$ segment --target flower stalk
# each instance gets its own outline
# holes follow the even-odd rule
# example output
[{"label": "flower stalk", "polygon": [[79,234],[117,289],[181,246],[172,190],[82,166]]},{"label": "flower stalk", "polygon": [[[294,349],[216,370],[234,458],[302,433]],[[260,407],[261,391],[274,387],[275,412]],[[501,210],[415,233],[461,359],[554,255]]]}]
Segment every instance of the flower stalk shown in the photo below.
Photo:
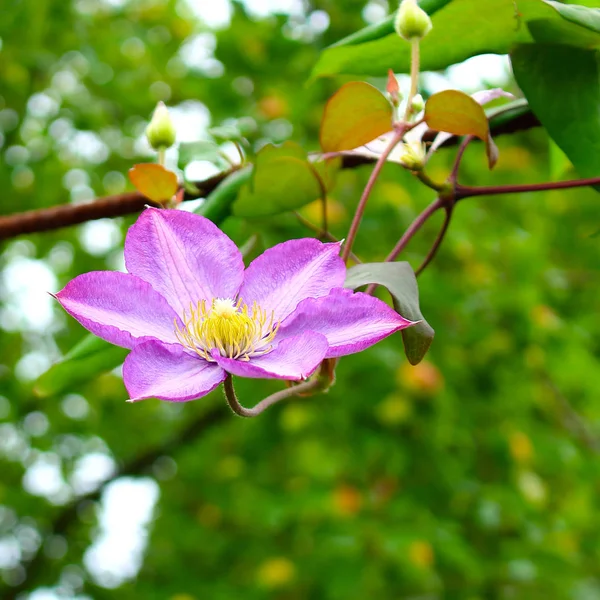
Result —
[{"label": "flower stalk", "polygon": [[371,193],[375,183],[381,171],[389,156],[398,143],[400,143],[406,130],[404,124],[400,124],[400,126],[396,129],[390,142],[378,159],[361,196],[346,239],[341,256],[344,261],[347,262],[363,216]]},{"label": "flower stalk", "polygon": [[408,122],[413,113],[413,100],[417,94],[418,86],[418,80],[420,69],[420,38],[413,38],[410,40],[411,46],[411,71],[410,90],[408,95],[404,117],[404,121]]},{"label": "flower stalk", "polygon": [[224,392],[228,405],[235,414],[241,417],[248,418],[256,417],[263,413],[266,409],[283,400],[296,396],[311,394],[323,389],[323,382],[320,376],[310,379],[298,384],[275,393],[267,397],[262,400],[252,408],[247,408],[241,405],[238,399],[234,388],[232,376],[229,373],[224,382]]}]

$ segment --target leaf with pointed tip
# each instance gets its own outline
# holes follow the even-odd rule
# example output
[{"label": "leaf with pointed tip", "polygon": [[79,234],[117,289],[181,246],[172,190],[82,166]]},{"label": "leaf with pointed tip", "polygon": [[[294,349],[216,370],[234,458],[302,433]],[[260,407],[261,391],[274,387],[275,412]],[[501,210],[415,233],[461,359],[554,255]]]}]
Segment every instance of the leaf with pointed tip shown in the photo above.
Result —
[{"label": "leaf with pointed tip", "polygon": [[138,191],[151,200],[158,203],[162,203],[171,199],[178,189],[178,183],[176,174],[161,165],[153,163],[142,163],[134,165],[128,172],[129,178]]},{"label": "leaf with pointed tip", "polygon": [[250,182],[242,187],[233,207],[233,215],[244,217],[259,217],[277,214],[299,208],[317,199],[322,195],[320,179],[314,168],[308,161],[305,151],[296,144],[289,142],[281,146],[267,145],[258,153]]},{"label": "leaf with pointed tip", "polygon": [[348,269],[344,287],[354,289],[373,283],[386,287],[392,296],[395,309],[404,317],[413,321],[420,321],[415,325],[401,331],[406,356],[411,364],[416,365],[423,359],[433,341],[434,331],[424,319],[419,306],[418,288],[414,272],[408,262],[394,262],[390,263],[365,263],[353,266]]},{"label": "leaf with pointed tip", "polygon": [[247,166],[241,169],[236,170],[227,177],[209,194],[205,200],[194,212],[203,216],[218,224],[222,222],[231,215],[233,203],[235,202],[242,188],[250,181],[253,171],[253,166]]},{"label": "leaf with pointed tip", "polygon": [[52,366],[38,378],[34,387],[34,393],[40,397],[49,397],[63,392],[72,388],[77,385],[93,379],[103,373],[118,367],[124,360],[129,350],[111,344],[91,334],[85,337],[75,346],[58,362]]},{"label": "leaf with pointed tip", "polygon": [[393,111],[390,103],[378,89],[364,82],[349,82],[340,88],[329,100],[325,108],[321,124],[320,135],[320,143],[324,152],[334,152],[353,149],[369,142],[390,130],[392,126]]},{"label": "leaf with pointed tip", "polygon": [[[488,53],[507,54],[515,41],[530,41],[526,28],[520,26],[519,15],[521,0],[516,11],[515,0],[428,0],[419,3],[432,17],[433,30],[420,43],[421,71],[440,70],[474,56]],[[353,35],[324,50],[313,70],[312,79],[342,74],[357,76],[384,76],[390,67],[395,73],[410,73],[410,46],[393,31],[393,15],[383,23]]]},{"label": "leaf with pointed tip", "polygon": [[569,158],[582,177],[596,177],[600,172],[600,114],[599,110],[600,88],[599,52],[567,45],[553,44],[520,44],[511,52],[511,62],[516,80],[526,97],[532,110],[553,139]]},{"label": "leaf with pointed tip", "polygon": [[[395,23],[395,11],[382,21],[366,27],[356,32],[355,32],[333,44],[332,47],[355,45],[379,39],[395,32],[394,21]],[[419,6],[430,16],[434,14],[452,0],[419,0]]]},{"label": "leaf with pointed tip", "polygon": [[224,158],[218,145],[212,141],[195,141],[197,142],[181,143],[179,147],[178,168],[182,170],[190,163],[194,161],[206,161],[212,163],[221,168],[228,166],[229,164]]},{"label": "leaf with pointed tip", "polygon": [[547,4],[553,8],[566,20],[586,28],[596,33],[600,33],[600,9],[582,6],[575,4],[565,4],[551,0],[542,0]]}]

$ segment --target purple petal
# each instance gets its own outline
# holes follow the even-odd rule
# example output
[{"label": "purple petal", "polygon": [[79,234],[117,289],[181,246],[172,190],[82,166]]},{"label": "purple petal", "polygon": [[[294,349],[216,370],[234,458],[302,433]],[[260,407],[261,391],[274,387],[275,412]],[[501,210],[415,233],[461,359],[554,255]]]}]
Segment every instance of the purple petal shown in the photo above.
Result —
[{"label": "purple petal", "polygon": [[98,271],[82,274],[71,281],[55,296],[67,312],[76,319],[87,329],[96,335],[114,344],[132,349],[141,339],[150,337],[167,342],[176,343],[174,321],[181,322],[166,300],[147,283],[132,275],[119,272]]},{"label": "purple petal", "polygon": [[210,221],[203,217],[182,211],[148,208],[140,216],[137,221],[129,230],[125,244],[125,260],[128,271],[151,284],[154,289],[159,292],[180,315],[201,300],[211,301],[215,297],[234,298],[242,281],[244,268],[241,254],[233,242]]},{"label": "purple petal", "polygon": [[346,269],[343,261],[339,256],[340,243],[325,244],[315,239],[306,238],[287,241],[267,250],[250,264],[246,271],[243,284],[240,290],[240,297],[249,307],[254,301],[270,315],[273,310],[276,321],[280,321],[290,314],[302,300],[327,295],[332,288],[342,286],[345,279]]},{"label": "purple petal", "polygon": [[291,380],[298,380],[307,378],[314,372],[325,356],[328,346],[325,336],[314,332],[305,332],[300,335],[283,340],[275,349],[265,355],[245,361],[221,357],[216,350],[213,350],[213,357],[220,366],[228,372],[234,375],[251,378],[273,378]]},{"label": "purple petal", "polygon": [[334,289],[328,296],[316,299],[308,299],[301,303],[293,314],[289,316],[279,329],[276,340],[296,335],[303,331],[314,331],[323,334],[327,339],[329,346],[326,358],[338,357],[361,351],[393,333],[413,324],[380,300],[363,293],[354,293],[350,290],[342,289]]},{"label": "purple petal", "polygon": [[124,382],[132,402],[148,398],[155,398],[177,402],[192,400],[206,395],[218,386],[225,378],[226,374],[219,366],[187,353],[179,345],[166,345],[156,341],[147,341],[135,347],[125,360],[123,371]]}]

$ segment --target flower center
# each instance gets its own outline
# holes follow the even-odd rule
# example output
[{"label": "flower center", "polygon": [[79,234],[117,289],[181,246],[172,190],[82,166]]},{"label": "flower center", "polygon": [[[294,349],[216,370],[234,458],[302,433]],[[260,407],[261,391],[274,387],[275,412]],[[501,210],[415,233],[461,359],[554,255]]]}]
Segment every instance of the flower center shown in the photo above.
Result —
[{"label": "flower center", "polygon": [[279,327],[279,323],[275,324],[273,314],[268,317],[267,312],[262,310],[255,301],[251,309],[239,299],[236,304],[232,299],[215,298],[208,309],[204,300],[190,306],[190,310],[183,315],[184,328],[181,328],[175,321],[175,334],[182,345],[195,352],[207,361],[215,362],[210,353],[215,348],[221,356],[248,361],[252,357],[268,353],[272,348],[271,344]]}]

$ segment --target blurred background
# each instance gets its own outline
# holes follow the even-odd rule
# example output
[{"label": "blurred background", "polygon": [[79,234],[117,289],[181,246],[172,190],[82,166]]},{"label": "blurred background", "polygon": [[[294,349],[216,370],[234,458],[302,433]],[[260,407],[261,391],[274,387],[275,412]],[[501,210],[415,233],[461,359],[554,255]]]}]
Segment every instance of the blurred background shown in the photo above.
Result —
[{"label": "blurred background", "polygon": [[[134,217],[95,221],[80,226],[3,241],[0,247],[0,599],[116,599],[216,600],[243,599],[560,599],[600,599],[600,347],[598,257],[600,221],[596,191],[581,189],[466,200],[460,204],[437,259],[419,279],[422,312],[437,332],[430,354],[417,368],[406,363],[399,335],[340,363],[336,385],[329,393],[276,406],[257,419],[245,421],[228,414],[220,390],[197,402],[180,405],[151,400],[130,405],[118,370],[54,397],[38,398],[32,391],[36,378],[86,334],[49,296],[82,271],[123,268],[122,241]],[[321,49],[395,10],[383,0],[21,0],[0,0],[0,214],[89,200],[131,189],[125,174],[133,163],[153,159],[142,133],[158,100],[171,106],[180,141],[203,139],[208,128],[242,118],[253,127],[253,147],[290,139],[316,151],[323,104],[347,77],[306,83]],[[474,185],[541,181],[577,176],[540,127],[497,139],[501,157],[493,173],[487,171],[482,144],[470,145],[461,172],[462,182]],[[363,260],[382,260],[413,218],[432,200],[431,193],[396,165],[388,165],[375,191],[354,250]],[[421,78],[426,93],[452,87],[468,91],[500,85],[518,95],[506,57],[483,56]],[[313,235],[290,214],[251,222],[229,218],[222,227],[240,245],[257,232],[258,251],[289,238]],[[365,166],[341,172],[330,199],[331,231],[342,239],[371,168]],[[441,223],[436,216],[403,254],[416,267],[425,255]],[[241,400],[249,406],[279,387],[276,382],[244,380],[237,385]],[[430,164],[434,179],[446,177],[455,150],[445,148]],[[199,160],[186,168],[188,179],[203,179],[217,169]],[[318,224],[320,207],[308,205],[302,215]],[[383,90],[384,78],[369,80]]]}]

